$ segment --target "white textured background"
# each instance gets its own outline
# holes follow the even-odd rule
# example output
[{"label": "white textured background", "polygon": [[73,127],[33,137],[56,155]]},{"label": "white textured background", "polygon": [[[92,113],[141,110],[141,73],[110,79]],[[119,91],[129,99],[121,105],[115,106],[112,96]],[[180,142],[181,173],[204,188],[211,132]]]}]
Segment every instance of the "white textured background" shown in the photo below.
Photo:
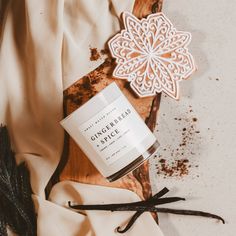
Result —
[{"label": "white textured background", "polygon": [[[162,174],[157,175],[155,164],[159,159],[152,160],[151,171],[154,192],[165,186],[172,190],[170,195],[187,197],[187,201],[182,203],[175,203],[168,206],[180,208],[203,210],[218,214],[226,219],[226,226],[215,220],[196,217],[168,215],[160,214],[160,224],[166,236],[236,236],[236,101],[236,0],[165,0],[163,12],[171,19],[177,29],[192,32],[193,40],[190,47],[198,67],[198,72],[189,80],[181,83],[181,98],[179,102],[163,97],[160,109],[157,134],[162,147],[159,153],[167,159],[172,158],[170,149],[175,149],[181,141],[182,128],[190,125],[192,117],[198,117],[194,129],[201,132],[191,136],[191,140],[184,151],[184,156],[189,159],[193,167],[189,169],[189,175],[181,178],[175,177],[164,178]],[[178,122],[173,117],[181,117],[182,121]],[[193,112],[189,112],[189,106],[192,106]]]}]

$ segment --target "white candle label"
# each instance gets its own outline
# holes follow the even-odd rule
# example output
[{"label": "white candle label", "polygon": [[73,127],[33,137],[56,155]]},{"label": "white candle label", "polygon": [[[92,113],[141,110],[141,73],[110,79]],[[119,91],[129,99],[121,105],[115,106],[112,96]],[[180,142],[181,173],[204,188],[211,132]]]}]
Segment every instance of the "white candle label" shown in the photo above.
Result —
[{"label": "white candle label", "polygon": [[138,146],[143,140],[146,136],[144,134],[150,135],[150,131],[142,120],[139,115],[127,100],[124,96],[120,96],[120,97],[106,107],[93,117],[79,126],[80,133],[87,139],[94,149],[98,155],[108,166],[112,164],[125,155],[134,148]]}]

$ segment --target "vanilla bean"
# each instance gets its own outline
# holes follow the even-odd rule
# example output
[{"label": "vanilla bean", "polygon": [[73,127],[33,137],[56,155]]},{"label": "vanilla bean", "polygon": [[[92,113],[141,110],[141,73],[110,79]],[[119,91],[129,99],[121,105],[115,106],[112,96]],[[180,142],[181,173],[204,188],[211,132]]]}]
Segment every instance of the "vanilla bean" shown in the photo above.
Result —
[{"label": "vanilla bean", "polygon": [[145,212],[143,211],[139,211],[135,213],[129,221],[125,228],[123,229],[121,229],[121,226],[118,226],[116,230],[118,233],[124,233],[128,231],[133,225],[138,218]]},{"label": "vanilla bean", "polygon": [[84,204],[76,205],[72,205],[71,202],[68,202],[70,208],[77,210],[98,210],[117,211],[149,211],[156,212],[156,211],[153,206],[158,205],[160,205],[175,202],[185,200],[184,198],[175,197],[171,197],[161,198],[160,197],[167,193],[169,190],[165,188],[164,189],[147,200],[143,201],[139,201],[130,203],[125,203],[107,204],[103,204],[83,205]]},{"label": "vanilla bean", "polygon": [[[161,208],[156,208],[158,213],[166,213],[182,215],[199,216],[204,217],[217,219],[221,221],[222,221],[223,224],[225,224],[225,220],[221,217],[210,213],[200,211],[184,210],[177,209]],[[139,217],[146,211],[139,211],[135,213],[129,221],[125,228],[123,229],[122,230],[120,226],[115,230],[120,233],[124,233],[128,231],[133,225],[138,218]]]},{"label": "vanilla bean", "polygon": [[176,209],[164,208],[160,208],[153,206],[134,205],[130,206],[130,204],[117,204],[97,205],[79,205],[73,206],[69,201],[69,207],[76,210],[85,210],[104,211],[112,211],[110,212],[119,211],[125,211],[152,212],[169,213],[183,215],[190,215],[201,216],[205,217],[218,219],[222,221],[223,224],[224,222],[223,218],[214,214],[209,213],[201,211],[188,210]]},{"label": "vanilla bean", "polygon": [[210,218],[218,219],[224,224],[225,222],[223,218],[217,215],[206,212],[201,211],[187,210],[177,209],[163,208],[159,208],[155,206],[185,200],[184,198],[176,197],[162,197],[169,191],[167,188],[163,188],[163,189],[152,197],[144,201],[140,201],[128,203],[105,204],[83,205],[82,204],[78,205],[72,205],[71,202],[68,202],[70,208],[77,210],[85,210],[108,211],[112,211],[110,212],[119,211],[137,211],[132,217],[123,230],[119,225],[116,230],[120,233],[124,233],[128,231],[139,217],[145,212],[166,213],[182,215],[186,215],[199,216]]},{"label": "vanilla bean", "polygon": [[[139,211],[135,213],[129,221],[125,228],[123,229],[122,230],[120,226],[116,229],[118,233],[124,233],[128,231],[133,225],[135,222],[145,211]],[[146,202],[150,204],[154,202],[157,199],[161,197],[166,194],[166,193],[170,191],[166,188],[163,188],[161,191],[156,194],[151,198],[146,201]]]},{"label": "vanilla bean", "polygon": [[[124,233],[128,231],[133,225],[135,222],[145,211],[139,211],[135,213],[129,221],[125,228],[123,229],[121,229],[121,226],[117,227],[117,229],[116,229],[118,233]],[[156,194],[151,198],[146,201],[143,202],[146,204],[152,204],[157,199],[161,197],[166,194],[166,193],[170,191],[166,188],[163,189],[159,192]]]},{"label": "vanilla bean", "polygon": [[[154,196],[159,198],[163,196],[169,192],[169,189],[165,187],[164,188],[154,195]],[[149,200],[148,199],[148,201],[149,201]]]},{"label": "vanilla bean", "polygon": [[[221,221],[222,221],[223,224],[225,224],[225,220],[221,217],[210,213],[200,211],[184,210],[177,209],[163,208],[156,208],[158,213],[168,213],[182,215],[199,216],[204,217],[217,219]],[[120,226],[115,230],[120,233],[124,233],[128,231],[133,225],[138,218],[139,217],[146,211],[139,211],[135,213],[129,221],[125,228],[123,229],[122,230]]]},{"label": "vanilla bean", "polygon": [[195,216],[199,216],[203,217],[216,219],[220,220],[223,224],[225,224],[225,220],[221,217],[217,215],[206,212],[201,211],[189,210],[176,209],[164,208],[156,208],[158,213],[168,213],[180,215],[186,215]]}]

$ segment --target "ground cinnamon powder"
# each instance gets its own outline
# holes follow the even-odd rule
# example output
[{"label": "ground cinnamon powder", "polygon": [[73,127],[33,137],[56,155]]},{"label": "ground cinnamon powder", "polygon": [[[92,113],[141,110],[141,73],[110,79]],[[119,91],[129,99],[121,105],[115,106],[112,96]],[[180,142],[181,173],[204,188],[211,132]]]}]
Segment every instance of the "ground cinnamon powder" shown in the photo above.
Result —
[{"label": "ground cinnamon powder", "polygon": [[90,61],[96,61],[101,58],[101,55],[97,48],[90,48]]},{"label": "ground cinnamon powder", "polygon": [[188,174],[189,172],[189,168],[191,167],[188,159],[185,159],[175,160],[169,164],[166,159],[163,159],[163,158],[159,160],[158,171],[157,173],[159,174],[163,174],[166,176],[177,176],[181,177]]},{"label": "ground cinnamon powder", "polygon": [[[155,167],[156,165],[157,174],[165,177],[183,177],[189,174],[191,168],[197,168],[198,166],[196,159],[193,157],[197,154],[192,151],[195,146],[199,144],[199,139],[201,139],[200,132],[197,128],[197,124],[198,120],[194,115],[193,117],[193,110],[191,105],[188,109],[181,117],[174,117],[175,127],[176,125],[176,131],[180,133],[181,137],[177,146],[173,147],[173,144],[168,144],[162,148],[162,149],[155,157],[157,161]],[[161,114],[164,116],[166,114]]]}]

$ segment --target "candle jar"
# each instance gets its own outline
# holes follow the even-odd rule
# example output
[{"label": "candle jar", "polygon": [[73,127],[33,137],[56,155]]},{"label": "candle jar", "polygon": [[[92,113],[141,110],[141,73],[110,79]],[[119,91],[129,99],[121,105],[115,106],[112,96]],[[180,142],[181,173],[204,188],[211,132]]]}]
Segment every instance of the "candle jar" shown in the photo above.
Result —
[{"label": "candle jar", "polygon": [[100,172],[105,177],[111,182],[120,178],[139,166],[153,154],[154,154],[159,146],[159,144],[156,138],[133,107],[129,102],[114,81],[108,86],[93,97],[87,102],[60,122],[61,124],[72,137],[94,165]]}]

